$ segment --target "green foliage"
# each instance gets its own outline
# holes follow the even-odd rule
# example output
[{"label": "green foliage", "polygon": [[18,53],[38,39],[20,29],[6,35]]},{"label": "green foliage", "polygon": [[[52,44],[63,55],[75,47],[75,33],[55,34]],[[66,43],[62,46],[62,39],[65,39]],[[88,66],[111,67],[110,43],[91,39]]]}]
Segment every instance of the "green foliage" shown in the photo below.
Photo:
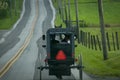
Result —
[{"label": "green foliage", "polygon": [[[17,20],[20,16],[20,12],[21,14],[23,0],[11,0],[12,1],[10,2],[10,0],[5,0],[0,0],[0,3],[2,1],[3,3],[7,3],[7,7],[2,7],[4,8],[0,9],[0,29],[8,29],[12,28],[13,25]],[[13,5],[11,6],[10,4],[11,4]]]},{"label": "green foliage", "polygon": [[6,2],[2,0],[0,0],[0,19],[2,19],[6,17],[7,16],[7,12],[8,6],[7,2]]},{"label": "green foliage", "polygon": [[0,9],[0,19],[2,19],[6,17],[7,15],[7,10],[5,9]]}]

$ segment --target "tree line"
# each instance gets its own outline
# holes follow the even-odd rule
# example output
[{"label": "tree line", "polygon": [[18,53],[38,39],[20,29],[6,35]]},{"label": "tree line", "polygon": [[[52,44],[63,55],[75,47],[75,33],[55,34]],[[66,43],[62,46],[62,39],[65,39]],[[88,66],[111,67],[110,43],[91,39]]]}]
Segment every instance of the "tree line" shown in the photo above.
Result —
[{"label": "tree line", "polygon": [[[0,19],[5,18],[9,16],[12,17],[12,15],[17,15],[17,14],[21,8],[21,5],[23,4],[21,4],[23,0],[0,0]],[[17,10],[18,10],[18,11],[17,12]]]},{"label": "tree line", "polygon": [[9,1],[7,0],[0,0],[0,18],[3,18],[7,16],[7,12],[9,4]]}]

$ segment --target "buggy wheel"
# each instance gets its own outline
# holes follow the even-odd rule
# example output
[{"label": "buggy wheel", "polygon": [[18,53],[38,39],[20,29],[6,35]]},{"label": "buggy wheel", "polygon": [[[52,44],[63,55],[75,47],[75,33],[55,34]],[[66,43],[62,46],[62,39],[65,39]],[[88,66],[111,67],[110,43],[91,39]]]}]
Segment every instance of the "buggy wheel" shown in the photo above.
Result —
[{"label": "buggy wheel", "polygon": [[40,80],[42,80],[42,70],[40,66]]},{"label": "buggy wheel", "polygon": [[55,76],[59,79],[57,80],[62,80],[62,76],[61,75],[57,75]]},{"label": "buggy wheel", "polygon": [[82,60],[82,55],[80,53],[79,58],[79,64],[78,62],[79,69],[78,67],[79,71],[79,76],[80,80],[83,80],[83,74],[82,67],[83,69]]}]

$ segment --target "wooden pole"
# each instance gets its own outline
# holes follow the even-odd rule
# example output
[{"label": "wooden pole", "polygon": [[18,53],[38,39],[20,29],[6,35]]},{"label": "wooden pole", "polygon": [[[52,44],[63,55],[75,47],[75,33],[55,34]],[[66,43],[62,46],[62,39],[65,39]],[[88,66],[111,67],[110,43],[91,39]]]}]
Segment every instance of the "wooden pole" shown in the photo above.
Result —
[{"label": "wooden pole", "polygon": [[78,11],[78,0],[74,0],[75,6],[76,18],[76,20],[77,32],[78,43],[80,43],[79,32],[79,24]]},{"label": "wooden pole", "polygon": [[70,9],[70,0],[68,0],[68,8],[69,20],[69,27],[71,27],[71,20]]},{"label": "wooden pole", "polygon": [[66,0],[64,1],[65,13],[66,21],[65,19],[66,27],[68,27],[68,19],[66,6]]},{"label": "wooden pole", "polygon": [[109,35],[107,31],[106,36],[108,48],[109,51],[111,51],[110,43],[109,39]]},{"label": "wooden pole", "polygon": [[118,38],[119,40],[118,36],[118,32],[115,32],[116,36],[116,43],[118,51],[119,49],[119,41]]},{"label": "wooden pole", "polygon": [[112,33],[112,38],[113,46],[114,52],[116,50],[115,46],[115,42],[114,33]]},{"label": "wooden pole", "polygon": [[63,3],[62,5],[63,1],[61,0],[62,1],[58,0],[61,1],[58,3],[60,3],[61,15],[62,20],[64,21],[64,17],[63,8]]},{"label": "wooden pole", "polygon": [[103,9],[102,0],[98,0],[98,9],[99,13],[100,25],[102,38],[102,43],[103,53],[103,57],[105,61],[106,59],[107,61],[108,57],[107,51],[106,44],[105,31],[104,26],[105,28],[104,24],[103,11]]},{"label": "wooden pole", "polygon": [[58,10],[61,17],[61,9],[60,0],[56,1],[58,2]]}]

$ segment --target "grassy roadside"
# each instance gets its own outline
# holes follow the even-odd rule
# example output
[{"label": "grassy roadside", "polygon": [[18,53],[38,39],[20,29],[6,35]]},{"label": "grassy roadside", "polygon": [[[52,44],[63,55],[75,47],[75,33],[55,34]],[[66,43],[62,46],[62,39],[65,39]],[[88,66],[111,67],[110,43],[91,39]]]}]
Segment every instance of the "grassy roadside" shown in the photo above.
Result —
[{"label": "grassy roadside", "polygon": [[[113,50],[109,51],[108,52],[108,57],[109,59],[104,61],[103,59],[103,55],[102,51],[97,50],[97,51],[90,49],[80,44],[78,44],[78,47],[76,49],[76,56],[77,56],[81,53],[82,53],[83,59],[83,63],[85,67],[84,70],[90,74],[101,76],[113,76],[120,77],[120,61],[119,63],[120,59],[120,50],[118,50],[114,51],[112,46],[111,49]],[[79,28],[85,32],[89,32],[93,35],[99,35],[99,36],[101,35],[100,30],[100,28]],[[114,27],[108,27],[110,28],[105,28],[105,31],[110,33],[117,32],[118,32],[119,36],[120,34],[120,27],[112,28]],[[111,43],[110,41],[111,44],[112,42],[112,35],[110,38]],[[120,41],[120,36],[119,38],[119,43]]]},{"label": "grassy roadside", "polygon": [[[18,20],[19,16],[14,16],[13,18],[12,16],[12,20],[10,17],[8,17],[4,19],[0,20],[0,30],[7,30],[11,28],[12,28],[13,24]],[[19,13],[19,15],[20,15],[20,14]]]},{"label": "grassy roadside", "polygon": [[[7,11],[8,14],[7,14],[7,17],[5,17],[6,18],[0,19],[0,30],[7,30],[9,29],[12,28],[13,24],[19,19],[22,9],[23,0],[16,0],[16,14],[15,14],[15,9],[14,8],[11,10],[12,12],[11,12],[12,14],[10,15],[10,13],[9,10]],[[12,16],[11,16],[12,15]]]},{"label": "grassy roadside", "polygon": [[78,56],[81,52],[82,54],[83,60],[83,64],[85,67],[84,69],[87,73],[100,76],[120,76],[120,61],[119,63],[120,59],[120,52],[119,54],[120,50],[118,51],[113,52],[115,51],[113,51],[109,52],[109,59],[105,61],[104,61],[102,56],[103,56],[102,52],[101,51],[97,51],[90,49],[89,49],[85,47],[80,44],[79,44],[77,48],[76,49],[76,56]]},{"label": "grassy roadside", "polygon": [[[83,46],[80,44],[78,44],[78,46],[75,51],[76,51],[76,58],[81,52],[82,54],[83,60],[83,64],[85,67],[84,69],[87,73],[100,76],[119,76],[120,78],[120,50],[114,51],[109,51],[108,54],[109,59],[105,61],[103,60],[103,56],[102,51],[97,51],[89,49],[84,46]],[[79,18],[80,20],[84,20],[88,26],[92,26],[91,27],[81,28],[79,28],[86,32],[89,32],[94,35],[101,35],[99,25],[99,18],[98,13],[96,0],[78,0],[79,12]],[[106,28],[105,29],[106,32],[110,32],[110,33],[114,32],[118,32],[119,36],[120,34],[120,25],[119,27],[120,21],[120,14],[119,16],[120,10],[120,1],[118,0],[103,0],[104,2],[104,14],[105,24],[110,25],[110,27]],[[71,0],[71,16],[72,20],[75,20],[75,15],[74,0]],[[55,25],[60,25],[61,23],[64,24],[61,19],[59,14],[57,11],[56,16]],[[119,43],[120,41],[120,36],[119,38]],[[55,3],[55,7],[57,6]],[[59,9],[57,8],[56,8],[57,10]]]}]

